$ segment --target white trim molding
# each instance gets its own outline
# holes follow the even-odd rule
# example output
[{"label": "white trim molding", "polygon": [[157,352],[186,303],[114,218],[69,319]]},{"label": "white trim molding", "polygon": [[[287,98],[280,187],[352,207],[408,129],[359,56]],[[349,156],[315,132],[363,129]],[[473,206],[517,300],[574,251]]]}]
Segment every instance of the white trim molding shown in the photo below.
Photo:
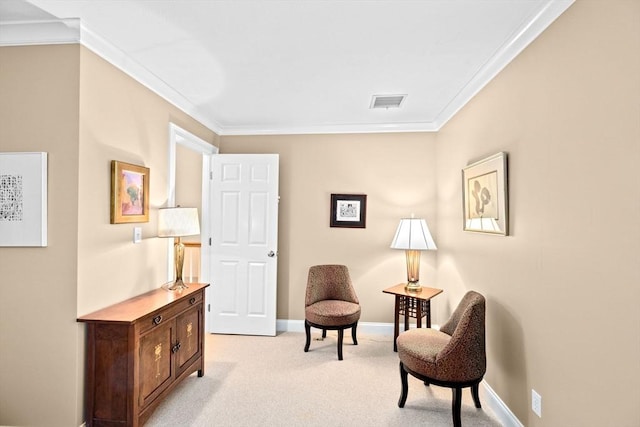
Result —
[{"label": "white trim molding", "polygon": [[44,45],[51,44],[68,44],[79,43],[81,38],[80,23],[80,19],[76,18],[70,18],[68,19],[56,19],[36,21],[0,21],[0,46]]},{"label": "white trim molding", "polygon": [[[390,323],[360,322],[358,325],[357,331],[365,334],[380,335],[393,336],[393,329],[394,325]],[[305,332],[304,325],[304,320],[298,320],[276,319],[276,332]]]},{"label": "white trim molding", "polygon": [[83,25],[79,19],[66,19],[39,21],[0,22],[0,46],[19,45],[80,43],[118,68],[155,93],[220,135],[324,134],[349,133],[424,132],[437,132],[487,84],[568,8],[573,4],[575,0],[545,0],[543,9],[529,20],[525,26],[513,34],[509,39],[474,75],[433,121],[391,124],[357,123],[333,123],[293,127],[283,126],[273,127],[251,126],[239,127],[229,126],[223,127],[208,115],[203,113],[191,102],[156,75],[131,58],[124,52]]},{"label": "white trim molding", "polygon": [[481,401],[484,408],[488,408],[498,420],[503,427],[525,427],[489,385],[484,379],[480,385],[481,394],[483,395]]},{"label": "white trim molding", "polygon": [[[175,206],[175,202],[177,157],[177,146],[180,145],[202,155],[202,197],[200,214],[202,218],[207,218],[210,212],[209,185],[209,175],[211,156],[218,153],[218,148],[177,125],[174,123],[170,122],[168,128],[169,137],[168,144],[168,169],[167,206]],[[174,268],[173,259],[173,239],[168,239],[167,244],[167,256],[168,260],[167,269],[167,280],[172,280]],[[202,280],[208,282],[209,278],[208,268],[202,261],[208,259],[209,255],[209,245],[202,245],[200,253],[202,270],[201,272]],[[206,238],[211,235],[208,221],[201,221],[201,237]]]},{"label": "white trim molding", "polygon": [[216,133],[221,135],[221,128],[219,124],[210,118],[200,114],[195,106],[165,82],[114,45],[93,32],[84,25],[79,18],[68,18],[37,21],[0,21],[0,46],[18,46],[68,44],[81,44],[170,103],[191,116]]},{"label": "white trim molding", "polygon": [[441,128],[463,107],[518,55],[563,13],[573,4],[575,0],[547,0],[544,8],[532,18],[529,22],[520,32],[516,33],[487,61],[443,110],[435,119],[437,131]]}]

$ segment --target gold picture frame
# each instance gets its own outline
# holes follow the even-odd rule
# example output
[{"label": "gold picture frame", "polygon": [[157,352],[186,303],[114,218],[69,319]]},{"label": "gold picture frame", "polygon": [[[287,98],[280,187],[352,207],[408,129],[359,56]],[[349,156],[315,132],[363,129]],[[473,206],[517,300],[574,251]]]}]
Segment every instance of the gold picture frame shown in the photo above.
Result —
[{"label": "gold picture frame", "polygon": [[507,153],[501,152],[469,165],[462,170],[463,200],[463,230],[467,231],[507,236],[509,227],[508,208],[507,165]]},{"label": "gold picture frame", "polygon": [[150,169],[145,167],[114,160],[111,163],[111,198],[110,220],[111,224],[128,223],[140,223],[149,221],[149,191]]}]

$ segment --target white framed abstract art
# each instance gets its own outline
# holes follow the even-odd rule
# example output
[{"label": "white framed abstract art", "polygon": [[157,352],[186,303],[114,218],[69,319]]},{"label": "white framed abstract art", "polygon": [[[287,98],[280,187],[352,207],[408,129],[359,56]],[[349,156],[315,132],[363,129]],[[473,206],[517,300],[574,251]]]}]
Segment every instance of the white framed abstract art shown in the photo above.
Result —
[{"label": "white framed abstract art", "polygon": [[0,246],[7,247],[47,247],[47,152],[5,152],[0,154]]},{"label": "white framed abstract art", "polygon": [[463,215],[464,219],[463,226],[464,231],[468,231],[507,236],[509,223],[508,212],[507,152],[501,152],[469,165],[462,169],[463,193]]}]

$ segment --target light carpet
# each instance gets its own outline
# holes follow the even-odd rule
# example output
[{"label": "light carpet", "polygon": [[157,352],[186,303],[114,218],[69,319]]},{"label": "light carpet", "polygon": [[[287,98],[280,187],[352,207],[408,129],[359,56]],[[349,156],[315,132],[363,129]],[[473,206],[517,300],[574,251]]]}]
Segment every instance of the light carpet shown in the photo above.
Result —
[{"label": "light carpet", "polygon": [[[144,427],[187,426],[417,426],[452,426],[451,389],[426,385],[409,375],[409,391],[405,408],[399,408],[397,404],[401,389],[397,353],[393,352],[393,340],[391,336],[375,335],[358,335],[358,346],[352,345],[350,331],[346,331],[343,350],[344,360],[338,361],[336,352],[337,333],[330,331],[325,341],[319,341],[320,333],[319,329],[314,335],[309,352],[304,352],[305,337],[304,333],[284,332],[272,337],[207,334],[205,340],[205,375],[199,379],[194,373],[179,385],[154,412]],[[464,389],[461,414],[463,427],[496,427],[501,425],[487,408],[475,409],[469,389]]]}]

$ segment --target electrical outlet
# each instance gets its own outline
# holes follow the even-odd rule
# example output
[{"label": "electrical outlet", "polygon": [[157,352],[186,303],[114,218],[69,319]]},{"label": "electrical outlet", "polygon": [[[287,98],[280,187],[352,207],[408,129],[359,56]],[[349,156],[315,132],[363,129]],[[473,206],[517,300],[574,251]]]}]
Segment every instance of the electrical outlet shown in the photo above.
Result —
[{"label": "electrical outlet", "polygon": [[141,227],[134,227],[134,231],[133,242],[136,243],[140,243],[142,239],[142,231]]},{"label": "electrical outlet", "polygon": [[541,418],[542,410],[542,398],[533,388],[532,390],[532,409],[535,414],[539,417]]}]

